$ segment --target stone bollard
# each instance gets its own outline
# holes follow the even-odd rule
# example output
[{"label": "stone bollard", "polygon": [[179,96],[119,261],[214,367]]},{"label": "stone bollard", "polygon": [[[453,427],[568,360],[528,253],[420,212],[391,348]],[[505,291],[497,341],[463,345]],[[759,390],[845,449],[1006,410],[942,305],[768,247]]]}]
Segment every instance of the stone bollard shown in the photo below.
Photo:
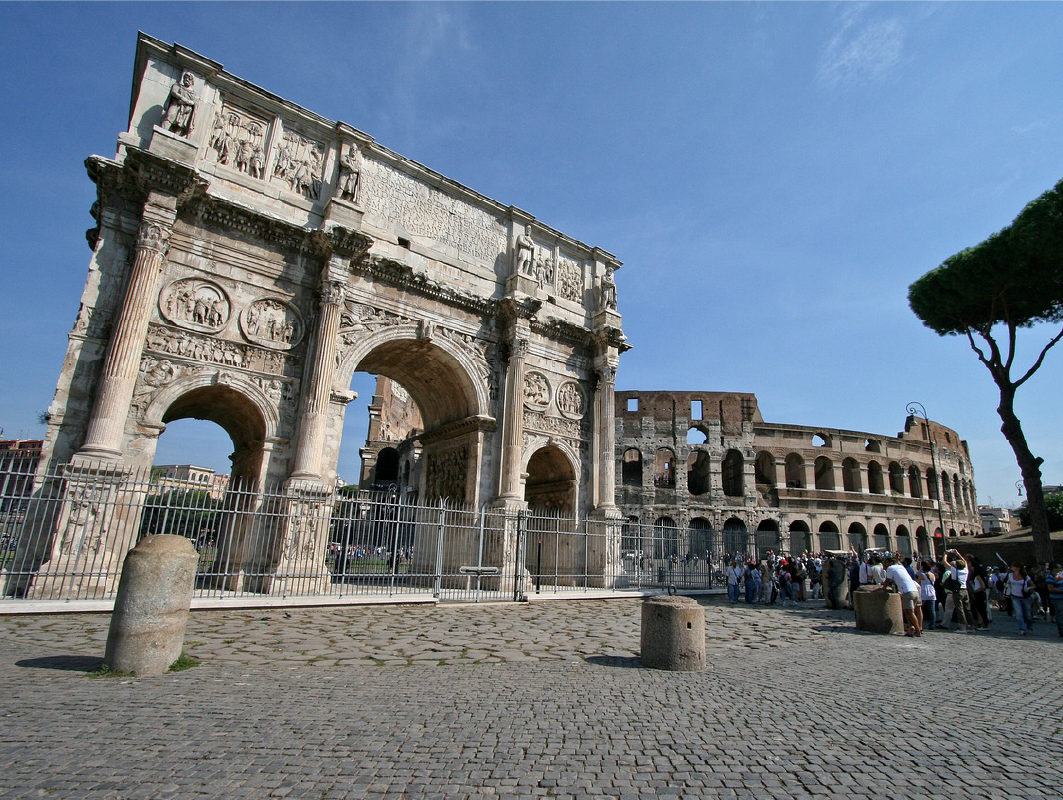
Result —
[{"label": "stone bollard", "polygon": [[904,634],[904,621],[900,595],[895,592],[882,591],[875,588],[862,586],[851,596],[855,615],[857,629],[875,633]]},{"label": "stone bollard", "polygon": [[658,596],[645,599],[642,605],[640,660],[643,666],[657,669],[677,671],[700,671],[705,669],[705,621],[704,610],[693,598],[674,596]]},{"label": "stone bollard", "polygon": [[181,655],[184,635],[189,613],[198,559],[198,555],[190,540],[181,535],[149,535],[128,552],[124,562],[109,630],[104,661],[112,670],[132,673],[140,677],[164,674]]}]

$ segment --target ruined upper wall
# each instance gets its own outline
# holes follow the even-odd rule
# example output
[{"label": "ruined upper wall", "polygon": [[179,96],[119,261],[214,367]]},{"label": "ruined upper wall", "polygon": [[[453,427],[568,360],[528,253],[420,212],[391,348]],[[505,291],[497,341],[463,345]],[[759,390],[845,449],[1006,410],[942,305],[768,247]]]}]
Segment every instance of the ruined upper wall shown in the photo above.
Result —
[{"label": "ruined upper wall", "polygon": [[601,296],[619,262],[609,253],[582,243],[538,221],[531,214],[490,199],[384,147],[367,134],[343,122],[329,120],[226,72],[221,65],[185,48],[139,34],[128,129],[119,136],[117,159],[123,161],[129,148],[139,148],[193,166],[208,182],[208,194],[311,229],[339,224],[366,233],[375,240],[370,254],[392,259],[453,288],[488,298],[501,298],[507,281],[520,267],[538,289],[552,316],[583,326],[602,302]]},{"label": "ruined upper wall", "polygon": [[[717,422],[725,433],[738,433],[744,423],[763,423],[755,395],[751,393],[726,392],[670,391],[616,391],[616,413],[618,418],[624,421],[624,428],[637,429],[642,419],[652,418],[658,427],[662,425],[670,428],[680,422],[687,428]],[[633,402],[636,407],[631,409]]]}]

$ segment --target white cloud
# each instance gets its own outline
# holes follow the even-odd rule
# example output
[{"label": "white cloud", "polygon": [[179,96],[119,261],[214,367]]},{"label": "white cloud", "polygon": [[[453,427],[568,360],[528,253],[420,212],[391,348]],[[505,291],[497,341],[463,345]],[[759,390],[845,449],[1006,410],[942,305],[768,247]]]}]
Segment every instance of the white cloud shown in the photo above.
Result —
[{"label": "white cloud", "polygon": [[863,21],[865,6],[849,6],[843,14],[838,29],[824,49],[819,66],[819,80],[822,85],[832,88],[863,82],[881,80],[901,58],[906,30],[902,22],[896,18],[880,20]]}]

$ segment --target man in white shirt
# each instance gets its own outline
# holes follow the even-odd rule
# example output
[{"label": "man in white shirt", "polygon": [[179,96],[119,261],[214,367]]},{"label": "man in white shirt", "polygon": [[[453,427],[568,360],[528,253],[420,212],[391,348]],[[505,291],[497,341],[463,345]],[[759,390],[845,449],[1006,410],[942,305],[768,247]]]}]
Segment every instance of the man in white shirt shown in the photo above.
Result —
[{"label": "man in white shirt", "polygon": [[922,610],[918,583],[912,579],[905,568],[896,562],[893,556],[885,556],[884,563],[886,567],[883,585],[883,591],[891,585],[895,586],[900,594],[902,609],[908,629],[905,635],[919,637],[922,633]]}]

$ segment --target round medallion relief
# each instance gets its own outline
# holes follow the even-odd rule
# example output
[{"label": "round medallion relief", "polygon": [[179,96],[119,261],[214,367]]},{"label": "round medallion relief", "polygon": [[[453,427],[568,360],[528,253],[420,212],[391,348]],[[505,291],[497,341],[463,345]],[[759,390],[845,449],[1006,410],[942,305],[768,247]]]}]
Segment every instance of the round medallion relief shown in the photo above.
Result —
[{"label": "round medallion relief", "polygon": [[300,314],[287,302],[274,298],[259,298],[242,310],[240,317],[240,326],[244,335],[250,342],[274,349],[288,350],[297,345],[303,336],[303,325]]},{"label": "round medallion relief", "polygon": [[534,410],[543,411],[549,406],[551,398],[551,389],[548,379],[543,373],[533,370],[527,372],[525,376],[524,402],[527,407]]},{"label": "round medallion relief", "polygon": [[582,388],[575,381],[569,381],[564,383],[558,388],[556,401],[558,409],[563,416],[570,419],[579,419],[584,416],[586,409],[586,399]]},{"label": "round medallion relief", "polygon": [[216,333],[222,329],[228,321],[231,313],[231,304],[224,290],[212,282],[195,278],[176,279],[161,291],[159,301],[159,309],[163,318],[176,325],[189,329],[211,333]]}]

